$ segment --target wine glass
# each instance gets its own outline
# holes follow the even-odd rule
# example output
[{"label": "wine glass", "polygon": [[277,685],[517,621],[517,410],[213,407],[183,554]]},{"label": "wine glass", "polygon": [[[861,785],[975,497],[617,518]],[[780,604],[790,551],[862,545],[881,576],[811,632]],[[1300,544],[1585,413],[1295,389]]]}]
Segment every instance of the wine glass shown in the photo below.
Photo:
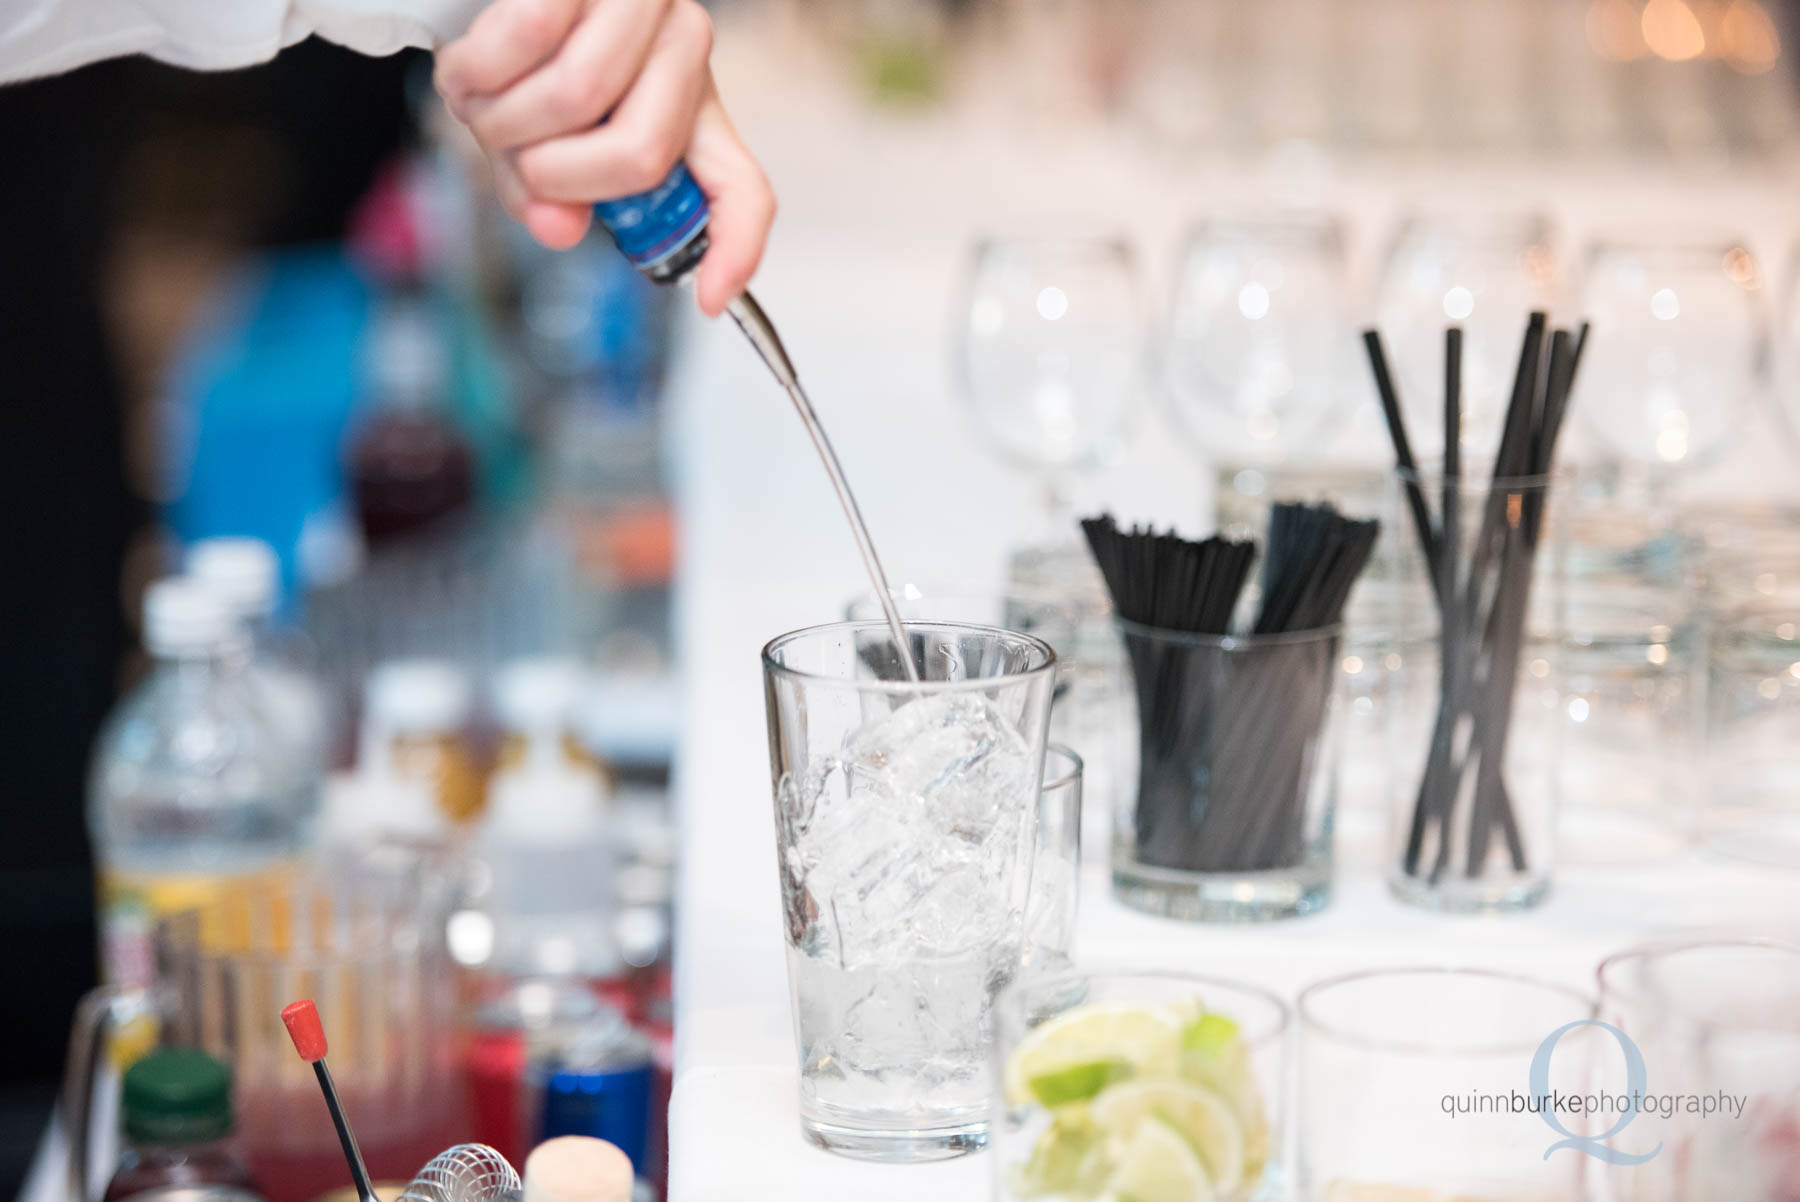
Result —
[{"label": "wine glass", "polygon": [[1004,457],[1043,476],[1048,514],[1060,537],[1066,537],[1065,484],[1070,473],[1100,465],[1120,447],[1126,423],[1144,384],[1146,322],[1139,274],[1133,254],[1122,240],[1109,237],[988,237],[973,246],[955,313],[955,367],[960,393],[981,430]]},{"label": "wine glass", "polygon": [[1681,241],[1634,244],[1600,241],[1585,254],[1580,310],[1593,326],[1571,404],[1584,433],[1622,461],[1665,469],[1715,462],[1745,425],[1766,367],[1768,336],[1759,268],[1742,243]]},{"label": "wine glass", "polygon": [[1498,443],[1529,311],[1551,307],[1557,284],[1549,220],[1533,214],[1471,214],[1408,218],[1398,228],[1383,268],[1377,302],[1379,326],[1394,360],[1407,426],[1421,455],[1442,444],[1444,328],[1456,324],[1464,330],[1461,433],[1464,452],[1476,458],[1492,454]]},{"label": "wine glass", "polygon": [[1782,306],[1776,349],[1776,373],[1790,434],[1800,436],[1800,242],[1796,242],[1788,261],[1785,300]]},{"label": "wine glass", "polygon": [[1341,225],[1334,217],[1301,217],[1203,223],[1190,234],[1182,250],[1164,338],[1164,366],[1174,415],[1211,458],[1265,466],[1283,461],[1300,442],[1315,432],[1353,374],[1355,343],[1348,313],[1344,237]]}]

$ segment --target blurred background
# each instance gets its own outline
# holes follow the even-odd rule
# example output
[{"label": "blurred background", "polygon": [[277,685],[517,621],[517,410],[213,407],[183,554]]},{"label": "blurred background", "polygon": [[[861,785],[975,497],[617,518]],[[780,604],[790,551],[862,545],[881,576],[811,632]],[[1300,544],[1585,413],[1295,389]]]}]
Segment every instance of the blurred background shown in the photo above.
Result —
[{"label": "blurred background", "polygon": [[[635,1024],[628,1038],[577,1014],[568,1029],[653,1064],[646,1089],[666,1088],[675,840],[666,789],[685,714],[676,612],[689,559],[676,489],[694,421],[792,423],[779,398],[724,388],[693,366],[725,334],[639,279],[600,236],[564,255],[539,249],[501,214],[472,148],[436,102],[423,53],[372,61],[311,41],[256,69],[202,76],[130,59],[0,91],[0,355],[7,366],[0,416],[0,560],[11,565],[0,642],[0,725],[14,773],[0,810],[0,923],[11,948],[0,993],[14,1037],[0,1047],[0,1188],[23,1180],[60,1079],[71,1011],[108,963],[115,979],[149,951],[98,945],[96,863],[112,906],[169,908],[130,882],[160,836],[133,806],[177,766],[137,760],[139,736],[185,705],[213,714],[234,762],[275,779],[257,831],[206,831],[219,880],[252,842],[260,865],[421,832],[476,840],[488,875],[447,885],[445,959],[514,983],[476,991],[502,1077],[533,1006],[562,1006],[513,987],[576,963]],[[1193,525],[1263,496],[1282,472],[1342,471],[1379,497],[1385,442],[1355,334],[1379,322],[1407,392],[1434,397],[1438,332],[1448,320],[1469,329],[1467,444],[1491,449],[1525,310],[1593,317],[1598,335],[1571,449],[1595,503],[1649,497],[1630,512],[1733,538],[1794,497],[1800,353],[1800,2],[1769,0],[718,0],[715,66],[725,100],[774,181],[783,209],[758,287],[826,412],[867,407],[908,426],[897,471],[882,471],[883,430],[851,423],[839,445],[889,560],[926,569],[946,544],[1007,563],[1017,582],[1096,506]],[[255,637],[261,684],[288,717],[274,733],[228,729],[229,696],[149,681],[238,646],[203,598],[148,586],[200,566],[216,539],[217,590]],[[543,870],[529,815],[574,813],[597,798],[609,860],[592,907],[605,929],[563,924],[516,882]],[[1078,362],[1048,362],[1027,328],[1077,317]],[[829,513],[818,528],[851,596],[860,586]],[[935,443],[979,447],[981,471],[931,453]],[[770,563],[806,532],[781,529],[751,555]],[[770,473],[812,472],[794,440]],[[1057,289],[1018,285],[1055,264]]]}]

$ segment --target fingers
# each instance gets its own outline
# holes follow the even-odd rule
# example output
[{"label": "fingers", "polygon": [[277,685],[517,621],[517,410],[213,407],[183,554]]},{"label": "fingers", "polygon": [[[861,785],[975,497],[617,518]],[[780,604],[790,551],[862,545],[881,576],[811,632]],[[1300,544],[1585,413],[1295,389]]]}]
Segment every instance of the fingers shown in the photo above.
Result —
[{"label": "fingers", "polygon": [[498,95],[473,97],[467,105],[467,121],[479,141],[493,149],[512,149],[594,126],[611,112],[644,69],[647,58],[665,35],[671,0],[600,0],[580,19],[552,59]]},{"label": "fingers", "polygon": [[586,204],[568,204],[542,201],[531,196],[506,155],[489,152],[487,157],[494,177],[496,191],[508,212],[527,229],[536,240],[550,249],[570,249],[582,240],[593,220],[592,207]]},{"label": "fingers", "polygon": [[711,45],[710,22],[696,4],[682,3],[672,10],[641,73],[607,124],[525,147],[514,153],[513,164],[526,188],[538,199],[571,202],[591,202],[648,191],[660,184],[685,150],[710,84],[707,66]]},{"label": "fingers", "polygon": [[700,108],[686,156],[688,167],[709,198],[711,213],[709,228],[711,246],[700,263],[696,297],[703,312],[716,317],[748,284],[758,266],[777,207],[768,180],[731,123],[711,86]]},{"label": "fingers", "polygon": [[496,0],[478,15],[464,35],[437,52],[433,81],[451,109],[460,119],[470,98],[501,91],[552,57],[563,43],[582,11],[582,0]]}]

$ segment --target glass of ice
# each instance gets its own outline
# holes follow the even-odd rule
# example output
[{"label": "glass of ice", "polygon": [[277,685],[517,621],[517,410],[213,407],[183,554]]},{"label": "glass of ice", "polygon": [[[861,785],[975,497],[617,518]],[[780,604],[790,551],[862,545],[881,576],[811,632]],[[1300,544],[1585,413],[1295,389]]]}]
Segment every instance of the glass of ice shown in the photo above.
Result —
[{"label": "glass of ice", "polygon": [[847,1155],[892,1163],[939,1159],[974,1150],[985,1142],[991,1098],[989,1011],[994,992],[1012,979],[1020,960],[1055,660],[1051,646],[1032,636],[964,623],[909,621],[905,625],[921,681],[909,681],[884,623],[848,622],[796,631],[773,640],[763,651],[774,801],[799,1065],[802,1131],[816,1144]]}]

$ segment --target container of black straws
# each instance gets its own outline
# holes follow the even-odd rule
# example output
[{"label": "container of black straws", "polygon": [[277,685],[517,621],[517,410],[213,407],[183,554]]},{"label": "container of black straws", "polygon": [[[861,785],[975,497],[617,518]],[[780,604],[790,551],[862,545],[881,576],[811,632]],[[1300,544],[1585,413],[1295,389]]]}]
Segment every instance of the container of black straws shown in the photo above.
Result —
[{"label": "container of black straws", "polygon": [[1528,322],[1499,443],[1491,450],[1466,448],[1461,437],[1461,331],[1445,332],[1444,383],[1442,459],[1425,465],[1416,460],[1379,337],[1372,332],[1364,338],[1396,454],[1388,519],[1407,533],[1394,543],[1408,549],[1396,571],[1413,586],[1400,590],[1413,604],[1397,625],[1406,630],[1432,629],[1438,654],[1429,674],[1399,684],[1400,709],[1419,711],[1421,722],[1395,721],[1395,731],[1416,731],[1424,742],[1395,747],[1392,760],[1399,782],[1391,809],[1389,885],[1400,899],[1431,908],[1465,912],[1516,911],[1544,899],[1554,878],[1555,770],[1560,733],[1554,565],[1549,517],[1560,484],[1554,461],[1587,331],[1551,330],[1541,313]]},{"label": "container of black straws", "polygon": [[1129,681],[1117,691],[1135,702],[1136,788],[1128,788],[1115,815],[1112,863],[1114,893],[1126,905],[1157,914],[1202,921],[1257,921],[1306,914],[1329,902],[1332,874],[1331,837],[1336,794],[1336,742],[1333,721],[1344,604],[1374,545],[1377,522],[1348,520],[1328,505],[1277,504],[1271,514],[1253,620],[1232,626],[1259,550],[1255,542],[1213,538],[1196,542],[1147,530],[1121,531],[1109,517],[1082,523],[1112,595]]}]

